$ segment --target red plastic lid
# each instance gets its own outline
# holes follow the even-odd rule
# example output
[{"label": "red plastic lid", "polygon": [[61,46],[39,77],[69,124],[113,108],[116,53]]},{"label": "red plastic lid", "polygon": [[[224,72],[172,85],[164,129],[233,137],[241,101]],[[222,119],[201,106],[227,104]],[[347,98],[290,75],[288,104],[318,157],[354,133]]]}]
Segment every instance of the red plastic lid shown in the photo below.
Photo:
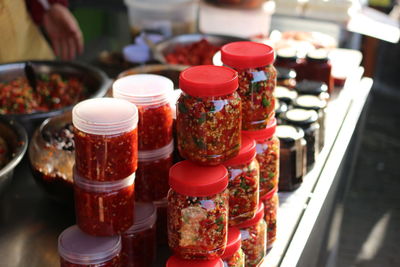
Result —
[{"label": "red plastic lid", "polygon": [[222,267],[224,266],[223,261],[219,258],[212,260],[185,260],[173,255],[168,260],[166,264],[166,267]]},{"label": "red plastic lid", "polygon": [[240,42],[234,42],[224,45],[221,49],[221,59],[224,64],[237,69],[255,68],[269,65],[273,63],[274,59],[274,52],[273,48],[265,44],[255,42],[245,41]]},{"label": "red plastic lid", "polygon": [[242,133],[241,140],[241,147],[238,155],[235,157],[223,163],[224,166],[231,166],[248,163],[253,160],[256,155],[256,142],[251,138],[247,136]]},{"label": "red plastic lid", "polygon": [[262,141],[271,138],[275,133],[277,124],[276,119],[275,117],[272,122],[267,126],[267,128],[259,130],[247,131],[243,131],[241,132],[251,138],[255,139],[257,141]]},{"label": "red plastic lid", "polygon": [[264,216],[264,204],[261,202],[259,202],[259,205],[255,215],[253,218],[246,221],[238,225],[235,226],[240,229],[242,228],[246,228],[254,225],[260,221]]},{"label": "red plastic lid", "polygon": [[214,195],[221,192],[227,188],[228,184],[228,170],[222,165],[207,167],[198,165],[187,160],[178,163],[171,167],[169,173],[169,184],[172,189],[181,194],[186,196],[203,197]]},{"label": "red plastic lid", "polygon": [[261,197],[261,200],[267,200],[272,198],[274,194],[278,191],[278,186],[276,186],[276,187],[269,191],[268,193]]},{"label": "red plastic lid", "polygon": [[240,249],[241,245],[241,234],[239,229],[235,227],[230,227],[228,230],[228,239],[226,248],[223,255],[220,257],[224,260],[227,259],[231,257]]},{"label": "red plastic lid", "polygon": [[188,94],[192,96],[200,97],[215,96],[221,96],[230,94],[234,92],[238,87],[238,76],[237,72],[230,68],[221,66],[205,65],[201,65],[188,68],[181,72],[179,79],[179,84],[181,89]]}]

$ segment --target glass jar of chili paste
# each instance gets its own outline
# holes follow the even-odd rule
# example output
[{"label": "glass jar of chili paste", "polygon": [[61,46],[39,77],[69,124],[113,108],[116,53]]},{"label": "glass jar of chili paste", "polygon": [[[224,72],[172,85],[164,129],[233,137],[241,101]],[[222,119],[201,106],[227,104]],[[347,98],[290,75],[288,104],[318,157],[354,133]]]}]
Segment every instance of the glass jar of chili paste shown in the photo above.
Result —
[{"label": "glass jar of chili paste", "polygon": [[259,266],[263,259],[266,254],[267,246],[267,225],[264,219],[264,204],[260,201],[255,217],[241,224],[236,226],[236,227],[240,229],[241,235],[241,240],[242,244],[241,247],[245,255],[245,267],[254,267]]},{"label": "glass jar of chili paste", "polygon": [[156,150],[138,151],[138,168],[136,172],[135,191],[135,197],[137,201],[149,202],[159,200],[166,198],[169,188],[168,180],[170,167],[173,165],[173,159],[174,143],[173,141],[165,147]]},{"label": "glass jar of chili paste", "polygon": [[261,199],[264,205],[264,213],[265,217],[264,218],[266,222],[267,226],[267,249],[271,249],[276,239],[277,225],[277,211],[279,206],[278,187],[276,187],[267,194]]},{"label": "glass jar of chili paste", "polygon": [[319,152],[319,131],[318,116],[317,112],[313,110],[297,109],[293,109],[288,111],[281,116],[283,121],[287,124],[299,127],[303,129],[304,133],[304,137],[306,141],[307,145],[306,153],[307,171],[309,171],[313,166],[315,162],[317,156]]},{"label": "glass jar of chili paste", "polygon": [[276,86],[275,90],[274,95],[277,99],[287,104],[288,106],[292,106],[294,100],[297,98],[298,94],[297,92],[286,87],[280,86]]},{"label": "glass jar of chili paste", "polygon": [[156,216],[157,218],[156,208],[153,204],[137,202],[135,205],[135,221],[132,227],[122,234],[121,266],[128,267],[151,267],[153,263],[156,253]]},{"label": "glass jar of chili paste", "polygon": [[317,49],[311,51],[307,54],[304,68],[303,79],[318,81],[324,82],[328,87],[328,92],[331,94],[334,88],[334,80],[332,74],[331,76],[332,66],[328,56],[328,51],[324,49]]},{"label": "glass jar of chili paste", "polygon": [[173,117],[173,112],[170,101],[174,86],[171,80],[163,76],[151,74],[137,74],[128,76],[118,79],[113,85],[113,97],[127,100],[137,106],[139,113],[138,138],[138,150],[155,150],[167,146],[173,139],[172,133]]},{"label": "glass jar of chili paste", "polygon": [[259,193],[259,171],[260,173],[259,165],[256,159],[256,142],[252,139],[246,136],[242,135],[242,141],[241,148],[238,155],[234,158],[222,164],[228,169],[229,183],[228,187],[229,191],[229,225],[232,226],[240,223],[254,217],[256,211],[258,207]]},{"label": "glass jar of chili paste", "polygon": [[180,73],[180,86],[183,91],[178,101],[177,120],[177,138],[179,151],[181,156],[202,165],[217,165],[236,156],[239,152],[240,146],[241,114],[241,101],[239,96],[236,92],[238,85],[237,73],[233,70],[229,68],[221,66],[215,66],[203,65],[189,68]]},{"label": "glass jar of chili paste", "polygon": [[328,101],[329,99],[328,87],[327,86],[324,82],[307,80],[303,80],[303,81],[297,83],[295,89],[297,91],[299,95],[313,95],[317,96],[322,100]]},{"label": "glass jar of chili paste", "polygon": [[296,73],[296,80],[299,81],[303,79],[302,77],[303,75],[304,70],[305,62],[304,58],[302,58],[298,57],[298,53],[297,53],[296,49],[294,49],[289,47],[287,48],[278,49],[276,53],[277,54],[276,59],[274,64],[276,67],[280,67],[289,69],[293,69]]},{"label": "glass jar of chili paste", "polygon": [[229,194],[227,187],[228,185],[228,173],[226,168],[222,165],[212,167],[208,167],[197,165],[189,161],[183,161],[174,165],[170,170],[170,176],[169,183],[171,188],[168,194],[168,232],[169,246],[174,253],[181,258],[188,259],[206,260],[218,258],[222,255],[226,247],[227,240],[228,220]]},{"label": "glass jar of chili paste", "polygon": [[157,244],[162,245],[164,245],[168,243],[167,217],[167,212],[168,202],[167,198],[161,200],[155,201],[152,203],[156,206],[157,212],[157,219],[156,224],[157,232],[156,230],[157,236]]},{"label": "glass jar of chili paste", "polygon": [[174,255],[167,260],[166,267],[216,267],[224,267],[224,265],[223,261],[219,258],[214,259],[210,260],[190,260],[182,259]]},{"label": "glass jar of chili paste", "polygon": [[137,108],[126,100],[110,98],[95,98],[78,103],[73,109],[72,116],[74,127],[75,157],[75,167],[80,175],[86,179],[97,181],[110,181],[123,179],[129,176],[137,170],[137,131],[138,113]]},{"label": "glass jar of chili paste", "polygon": [[228,239],[227,246],[224,253],[221,258],[224,262],[224,267],[245,267],[245,256],[242,249],[241,248],[241,234],[238,228],[234,227],[230,227],[228,230]]},{"label": "glass jar of chili paste", "polygon": [[275,136],[276,122],[275,118],[267,128],[263,130],[253,131],[243,131],[243,133],[251,138],[255,139],[256,143],[256,158],[260,166],[260,176],[259,197],[261,198],[269,192],[278,185],[279,179],[279,139]]},{"label": "glass jar of chili paste", "polygon": [[277,85],[293,89],[296,85],[296,73],[294,69],[292,69],[281,67],[276,67],[277,73]]},{"label": "glass jar of chili paste", "polygon": [[272,64],[274,60],[274,50],[269,46],[264,44],[253,42],[235,42],[224,45],[221,49],[221,59],[224,64],[234,69],[238,72],[239,80],[239,85],[238,92],[242,100],[242,130],[256,130],[266,128],[268,123],[274,116],[275,99],[273,96],[273,92],[276,85],[276,69]]},{"label": "glass jar of chili paste", "polygon": [[58,239],[58,251],[60,258],[60,267],[85,267],[89,266],[98,267],[120,267],[121,236],[101,237],[91,236],[81,231],[78,226],[75,225],[68,228],[61,233]]},{"label": "glass jar of chili paste", "polygon": [[135,173],[123,179],[117,181],[101,182],[88,180],[82,177],[75,168],[74,174],[75,211],[77,223],[81,230],[91,235],[98,236],[108,236],[121,234],[132,226],[134,221],[134,187]]},{"label": "glass jar of chili paste", "polygon": [[278,125],[276,130],[276,134],[280,141],[280,167],[279,190],[282,191],[292,191],[296,189],[300,186],[303,181],[303,178],[306,173],[306,153],[307,149],[306,142],[304,138],[304,132],[301,128],[288,125]]}]

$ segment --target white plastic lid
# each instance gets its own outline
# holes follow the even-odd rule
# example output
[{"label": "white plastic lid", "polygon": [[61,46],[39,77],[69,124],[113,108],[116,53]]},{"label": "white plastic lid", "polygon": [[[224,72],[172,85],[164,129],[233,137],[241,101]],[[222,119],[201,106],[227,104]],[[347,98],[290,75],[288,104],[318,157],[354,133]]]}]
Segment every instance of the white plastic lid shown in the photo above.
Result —
[{"label": "white plastic lid", "polygon": [[296,98],[298,94],[297,92],[286,87],[280,86],[276,86],[274,90],[274,96],[277,98],[288,98],[292,99]]},{"label": "white plastic lid", "polygon": [[311,95],[300,95],[302,96],[298,96],[295,102],[298,105],[303,107],[312,108],[325,108],[326,106],[326,101],[325,101],[321,99],[317,96]]},{"label": "white plastic lid", "polygon": [[294,48],[290,47],[285,47],[287,48],[282,48],[278,50],[277,51],[277,56],[285,58],[293,58],[297,57],[297,52]]},{"label": "white plastic lid", "polygon": [[316,49],[307,53],[307,57],[313,59],[320,60],[328,58],[328,51],[324,49]]},{"label": "white plastic lid", "polygon": [[286,118],[292,121],[301,122],[310,120],[318,117],[317,113],[313,110],[297,109],[290,109],[292,110],[288,110],[285,114]]},{"label": "white plastic lid", "polygon": [[164,76],[152,74],[136,74],[123,77],[114,82],[113,87],[113,95],[115,98],[119,98],[127,100],[130,102],[140,106],[143,105],[156,105],[166,103],[169,101],[170,94],[174,93],[173,92],[174,86],[172,81]]},{"label": "white plastic lid", "polygon": [[143,230],[152,227],[156,221],[157,217],[157,210],[154,204],[152,203],[148,203],[136,202],[135,205],[134,219],[134,223],[133,226],[128,229],[124,234],[130,234],[138,232]]},{"label": "white plastic lid", "polygon": [[172,141],[167,145],[161,148],[153,150],[139,150],[138,153],[138,161],[140,162],[144,162],[157,160],[162,159],[172,154],[174,149],[174,142]]},{"label": "white plastic lid", "polygon": [[131,131],[137,127],[138,119],[138,111],[136,106],[123,99],[107,98],[95,98],[80,102],[73,108],[72,115],[72,122],[77,129],[86,133],[97,135],[113,135]]},{"label": "white plastic lid", "polygon": [[91,236],[81,231],[77,225],[75,225],[68,228],[61,233],[58,239],[58,251],[60,256],[65,260],[71,263],[88,266],[89,265],[94,265],[104,263],[114,258],[121,250],[121,237],[119,236],[101,237]]},{"label": "white plastic lid", "polygon": [[287,138],[298,139],[299,137],[303,137],[300,135],[304,135],[305,134],[301,134],[301,129],[290,125],[278,125],[276,128],[276,134],[278,138]]}]

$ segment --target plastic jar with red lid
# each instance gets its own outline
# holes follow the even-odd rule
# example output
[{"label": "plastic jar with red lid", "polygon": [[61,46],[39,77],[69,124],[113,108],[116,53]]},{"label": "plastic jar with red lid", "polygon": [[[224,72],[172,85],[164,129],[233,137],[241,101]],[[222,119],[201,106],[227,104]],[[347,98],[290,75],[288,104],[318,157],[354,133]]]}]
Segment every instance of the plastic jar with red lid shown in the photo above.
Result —
[{"label": "plastic jar with red lid", "polygon": [[222,255],[226,247],[227,239],[229,203],[228,178],[228,170],[222,165],[210,167],[198,165],[186,160],[176,164],[170,169],[169,182],[171,188],[168,194],[168,236],[169,246],[173,252],[181,258],[203,260],[214,259]]},{"label": "plastic jar with red lid", "polygon": [[122,234],[121,266],[128,267],[151,267],[155,258],[156,252],[156,217],[157,219],[156,207],[151,203],[147,203],[135,202],[135,222],[127,231]]},{"label": "plastic jar with red lid", "polygon": [[121,236],[101,237],[91,236],[81,231],[78,226],[75,225],[68,228],[61,233],[58,239],[58,251],[60,258],[60,267],[85,267],[90,266],[113,267],[120,267]]},{"label": "plastic jar with red lid", "polygon": [[127,100],[137,106],[139,114],[138,137],[138,150],[152,150],[164,147],[171,143],[173,139],[172,130],[173,132],[173,112],[170,101],[174,86],[171,80],[163,76],[151,74],[137,74],[128,76],[118,79],[113,85],[113,97]]},{"label": "plastic jar with red lid", "polygon": [[242,249],[241,248],[241,234],[239,229],[235,227],[230,227],[228,230],[228,239],[227,246],[224,253],[221,257],[221,258],[224,262],[224,266],[229,267],[245,267],[245,256]]},{"label": "plastic jar with red lid", "polygon": [[241,240],[242,244],[241,247],[245,255],[245,267],[254,267],[258,266],[263,260],[266,254],[267,246],[267,225],[264,219],[264,204],[260,201],[255,217],[241,224],[236,226],[236,227],[240,229],[241,235]]},{"label": "plastic jar with red lid", "polygon": [[228,169],[229,183],[228,187],[229,191],[229,225],[233,226],[249,219],[253,218],[258,207],[259,197],[259,177],[260,169],[256,157],[256,142],[252,139],[242,134],[242,141],[241,148],[238,155],[234,158],[222,164]]},{"label": "plastic jar with red lid", "polygon": [[328,92],[331,94],[334,88],[334,80],[332,74],[331,75],[332,70],[332,66],[328,56],[328,51],[324,49],[317,49],[311,51],[307,54],[304,69],[304,73],[302,79],[304,79],[323,82],[328,85]]},{"label": "plastic jar with red lid", "polygon": [[264,213],[265,217],[264,218],[267,224],[267,249],[271,249],[276,239],[277,227],[277,213],[279,205],[278,188],[277,186],[261,199],[264,205]]},{"label": "plastic jar with red lid", "polygon": [[174,255],[167,260],[166,267],[224,267],[224,265],[223,261],[219,258],[214,259],[210,260],[190,260],[182,259]]},{"label": "plastic jar with red lid", "polygon": [[74,168],[74,183],[75,205],[76,221],[81,230],[91,235],[98,236],[108,236],[120,234],[130,228],[134,221],[134,187],[135,173],[121,180],[105,182],[92,181],[84,178]]},{"label": "plastic jar with red lid", "polygon": [[262,130],[254,131],[243,131],[244,134],[256,141],[256,158],[259,164],[260,168],[260,176],[259,195],[260,199],[278,185],[279,179],[279,161],[280,149],[279,139],[275,136],[276,124],[276,119],[274,119],[270,125],[266,129]]},{"label": "plastic jar with red lid", "polygon": [[129,176],[137,170],[137,133],[138,111],[136,106],[125,100],[110,98],[96,98],[83,101],[74,106],[72,113],[72,119],[74,127],[75,157],[75,165],[79,174],[86,179],[97,181],[110,181],[123,179]]},{"label": "plastic jar with red lid", "polygon": [[173,163],[174,142],[172,140],[171,143],[164,147],[154,150],[142,151],[138,150],[138,168],[136,172],[135,191],[135,197],[137,201],[141,201],[148,202],[160,200],[166,198],[169,188],[168,180],[169,178],[169,170]]},{"label": "plastic jar with red lid", "polygon": [[273,96],[273,92],[276,85],[276,70],[272,63],[274,60],[274,51],[269,45],[254,42],[245,41],[241,42],[234,42],[224,45],[221,49],[221,60],[225,65],[234,69],[238,72],[239,80],[239,85],[238,92],[242,100],[242,130],[256,130],[266,128],[269,122],[274,116],[275,99]]},{"label": "plastic jar with red lid", "polygon": [[221,66],[202,65],[189,68],[180,73],[180,86],[183,92],[178,100],[177,107],[177,138],[179,151],[181,156],[202,165],[217,165],[237,155],[240,148],[240,136],[242,111],[240,98],[236,91],[238,87],[238,82],[237,73],[233,70],[229,68]]}]

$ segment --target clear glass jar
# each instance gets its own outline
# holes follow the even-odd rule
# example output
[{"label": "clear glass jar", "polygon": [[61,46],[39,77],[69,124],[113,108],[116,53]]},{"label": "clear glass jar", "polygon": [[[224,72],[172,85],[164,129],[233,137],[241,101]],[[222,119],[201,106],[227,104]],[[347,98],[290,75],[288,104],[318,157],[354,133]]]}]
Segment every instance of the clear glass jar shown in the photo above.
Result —
[{"label": "clear glass jar", "polygon": [[271,249],[276,239],[277,227],[277,213],[279,205],[278,188],[275,188],[266,195],[261,199],[264,205],[264,213],[265,217],[264,218],[266,222],[267,226],[267,249]]},{"label": "clear glass jar", "polygon": [[253,218],[258,207],[259,197],[259,171],[260,173],[259,165],[256,159],[256,142],[252,139],[242,134],[242,145],[239,154],[234,158],[222,164],[227,168],[229,177],[229,183],[228,187],[229,191],[229,225],[233,226],[249,219]]},{"label": "clear glass jar", "polygon": [[68,228],[61,233],[58,239],[58,252],[60,256],[60,267],[85,267],[89,266],[94,267],[120,267],[121,236],[99,237],[89,235],[81,231],[78,226],[75,225]]},{"label": "clear glass jar", "polygon": [[159,75],[151,74],[137,74],[119,78],[113,85],[113,97],[127,100],[137,106],[139,114],[138,135],[138,151],[159,149],[166,146],[172,142],[173,138],[172,134],[173,128],[173,111],[170,102],[170,96],[173,92],[174,85],[170,79]]},{"label": "clear glass jar", "polygon": [[274,60],[274,50],[269,46],[264,44],[253,42],[235,42],[224,45],[221,49],[221,59],[224,64],[234,69],[238,72],[239,82],[238,92],[242,100],[242,130],[256,130],[266,128],[270,120],[274,117],[275,101],[273,94],[276,84],[276,69],[272,64]]},{"label": "clear glass jar", "polygon": [[183,259],[204,260],[214,259],[221,256],[226,248],[228,224],[229,193],[227,188],[228,184],[228,173],[226,169],[222,164],[214,167],[204,167],[193,163],[189,161],[183,161],[176,164],[171,168],[169,181],[171,188],[168,194],[168,236],[169,246],[174,253],[176,255]]},{"label": "clear glass jar", "polygon": [[318,81],[324,82],[328,87],[328,92],[331,94],[334,88],[334,80],[332,74],[331,76],[332,66],[328,56],[328,51],[324,49],[317,49],[312,51],[307,54],[305,63],[303,79]]},{"label": "clear glass jar", "polygon": [[267,246],[267,225],[264,219],[264,205],[261,201],[260,203],[255,217],[242,224],[235,226],[240,229],[241,235],[241,240],[242,244],[241,247],[245,255],[245,267],[254,267],[258,266],[263,260],[266,254]]},{"label": "clear glass jar", "polygon": [[298,54],[296,50],[292,48],[281,48],[283,49],[278,49],[276,55],[277,53],[276,59],[274,65],[277,67],[281,67],[295,70],[296,74],[296,80],[298,81],[302,80],[303,75],[305,66],[305,62],[304,58],[300,58],[297,54]]},{"label": "clear glass jar", "polygon": [[296,189],[300,186],[303,181],[303,178],[306,173],[306,164],[307,160],[306,156],[307,150],[306,140],[304,138],[304,131],[300,128],[288,125],[279,125],[276,130],[276,134],[280,141],[280,165],[279,190],[282,191],[292,191]]},{"label": "clear glass jar", "polygon": [[294,69],[287,68],[283,67],[276,67],[277,73],[277,85],[280,86],[286,87],[292,89],[294,89],[296,85],[296,73]]},{"label": "clear glass jar", "polygon": [[191,67],[182,72],[180,76],[180,85],[183,92],[178,101],[177,118],[177,138],[179,151],[181,156],[202,165],[217,165],[236,156],[239,152],[240,146],[241,114],[241,101],[239,95],[235,92],[238,86],[237,73],[233,70],[226,67],[206,65]]},{"label": "clear glass jar", "polygon": [[116,181],[104,182],[91,181],[84,178],[74,169],[74,183],[75,205],[76,220],[79,227],[88,234],[96,236],[108,236],[121,234],[132,226],[134,221],[134,187],[135,173],[124,179]]},{"label": "clear glass jar", "polygon": [[241,234],[239,230],[235,227],[230,227],[228,230],[228,239],[227,246],[224,253],[221,257],[224,262],[224,266],[227,267],[245,267],[245,256],[243,251],[241,248]]},{"label": "clear glass jar", "polygon": [[167,260],[166,267],[189,267],[187,266],[195,267],[224,267],[224,265],[223,261],[219,258],[214,259],[210,260],[190,260],[182,259],[174,255]]},{"label": "clear glass jar", "polygon": [[328,91],[328,87],[324,82],[308,80],[304,80],[302,81],[297,83],[295,89],[298,93],[300,95],[313,95],[317,96],[322,100],[328,101],[330,97]]},{"label": "clear glass jar", "polygon": [[122,234],[121,266],[128,267],[151,267],[154,261],[156,254],[156,219],[157,217],[156,208],[153,204],[137,202],[135,205],[135,222],[132,227]]},{"label": "clear glass jar", "polygon": [[137,108],[126,100],[110,98],[94,98],[79,103],[73,108],[72,115],[72,119],[74,126],[75,158],[75,166],[79,174],[84,178],[95,181],[110,181],[124,179],[136,171],[137,167],[137,131],[138,113]]},{"label": "clear glass jar", "polygon": [[166,198],[169,188],[168,180],[170,167],[173,165],[173,156],[174,144],[173,141],[168,145],[160,149],[145,151],[138,151],[138,168],[136,172],[135,191],[135,197],[137,201],[150,202],[159,200]]}]

